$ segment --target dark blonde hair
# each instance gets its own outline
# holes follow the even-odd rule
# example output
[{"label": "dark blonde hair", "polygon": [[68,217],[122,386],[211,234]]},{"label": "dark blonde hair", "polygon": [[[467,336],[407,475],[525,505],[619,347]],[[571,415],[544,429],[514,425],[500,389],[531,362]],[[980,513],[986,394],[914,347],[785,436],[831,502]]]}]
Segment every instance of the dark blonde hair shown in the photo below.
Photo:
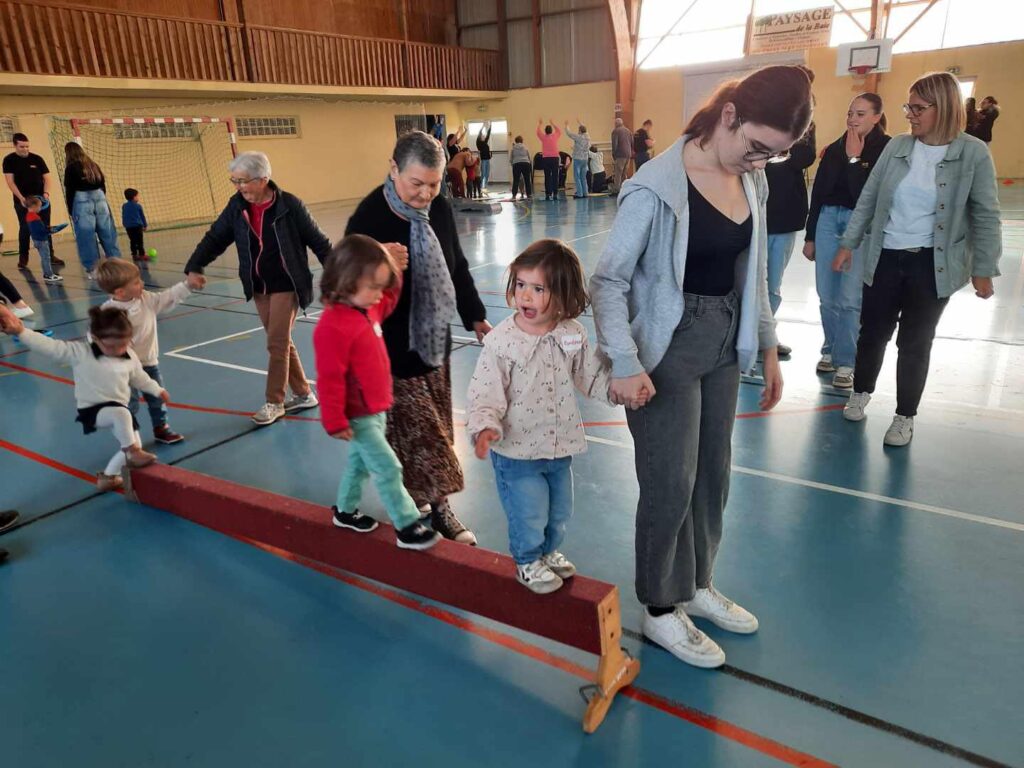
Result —
[{"label": "dark blonde hair", "polygon": [[133,263],[120,258],[108,258],[101,261],[96,270],[97,276],[97,283],[104,292],[110,294],[123,287],[141,275],[139,268]]},{"label": "dark blonde hair", "polygon": [[558,239],[542,239],[533,243],[517,256],[509,267],[509,276],[506,288],[506,299],[510,307],[514,305],[515,289],[518,271],[537,268],[543,270],[551,304],[560,318],[571,319],[581,316],[590,304],[582,265],[577,255],[569,245]]},{"label": "dark blonde hair", "polygon": [[812,112],[811,81],[805,68],[799,66],[780,65],[761,68],[742,79],[724,82],[690,120],[684,132],[701,147],[710,139],[721,117],[722,110],[727,103],[735,105],[737,118],[745,122],[759,124],[784,132],[795,139],[803,136],[810,122]]},{"label": "dark blonde hair", "polygon": [[400,271],[390,253],[376,239],[360,234],[352,234],[347,236],[333,247],[325,261],[320,283],[322,303],[327,304],[345,303],[357,292],[359,279],[375,271],[382,264],[387,264],[391,273],[387,288],[394,286]]},{"label": "dark blonde hair", "polygon": [[932,72],[921,76],[910,86],[910,91],[933,106],[936,111],[936,122],[932,134],[939,144],[949,144],[964,130],[966,123],[966,113],[963,103],[963,99],[958,82],[954,76],[947,72]]},{"label": "dark blonde hair", "polygon": [[102,172],[98,165],[92,160],[78,143],[72,141],[65,144],[66,163],[69,165],[73,163],[81,164],[83,176],[88,182],[97,184],[103,181],[104,177]]},{"label": "dark blonde hair", "polygon": [[123,310],[118,308],[103,308],[99,306],[92,306],[88,312],[90,323],[89,332],[94,339],[120,338],[118,339],[131,338],[133,334],[133,328],[127,313]]}]

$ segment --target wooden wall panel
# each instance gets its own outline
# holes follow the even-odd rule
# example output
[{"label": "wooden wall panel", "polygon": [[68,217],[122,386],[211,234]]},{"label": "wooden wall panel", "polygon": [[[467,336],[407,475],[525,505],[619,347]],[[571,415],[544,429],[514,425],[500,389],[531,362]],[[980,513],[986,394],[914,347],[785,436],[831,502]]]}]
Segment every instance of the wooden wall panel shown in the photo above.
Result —
[{"label": "wooden wall panel", "polygon": [[[198,20],[220,20],[220,5],[218,0],[67,0],[65,1],[78,6],[93,8],[99,10],[116,10],[145,15],[168,16]],[[235,0],[225,0],[226,4]]]},{"label": "wooden wall panel", "polygon": [[[246,23],[261,26],[269,26],[375,38],[402,39],[401,12],[401,0],[295,0],[288,2],[277,0],[241,0],[244,5]],[[455,45],[455,0],[406,0],[408,7],[409,36],[412,41],[446,45]],[[167,3],[175,0],[160,0]]]}]

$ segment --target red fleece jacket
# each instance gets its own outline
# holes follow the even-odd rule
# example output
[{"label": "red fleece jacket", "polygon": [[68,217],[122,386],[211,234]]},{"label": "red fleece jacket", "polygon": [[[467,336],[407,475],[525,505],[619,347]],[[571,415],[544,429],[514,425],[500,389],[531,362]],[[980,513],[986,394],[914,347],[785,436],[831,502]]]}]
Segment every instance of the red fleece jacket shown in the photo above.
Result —
[{"label": "red fleece jacket", "polygon": [[390,362],[379,324],[394,310],[401,293],[401,279],[384,293],[380,302],[364,311],[345,304],[328,305],[318,321],[313,337],[317,370],[317,381],[322,423],[326,432],[332,436],[349,427],[349,419],[384,412],[391,407],[393,400]]}]

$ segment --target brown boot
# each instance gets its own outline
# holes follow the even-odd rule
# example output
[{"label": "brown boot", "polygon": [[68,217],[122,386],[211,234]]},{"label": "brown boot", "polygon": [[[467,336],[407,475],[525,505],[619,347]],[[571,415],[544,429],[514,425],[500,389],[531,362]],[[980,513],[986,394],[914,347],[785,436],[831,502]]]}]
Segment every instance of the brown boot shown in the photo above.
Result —
[{"label": "brown boot", "polygon": [[149,465],[155,462],[158,457],[154,454],[145,451],[139,447],[125,449],[127,464],[132,468],[141,468]]},{"label": "brown boot", "polygon": [[97,473],[97,487],[102,491],[112,491],[120,489],[123,485],[123,481],[121,475],[107,475],[103,473]]}]

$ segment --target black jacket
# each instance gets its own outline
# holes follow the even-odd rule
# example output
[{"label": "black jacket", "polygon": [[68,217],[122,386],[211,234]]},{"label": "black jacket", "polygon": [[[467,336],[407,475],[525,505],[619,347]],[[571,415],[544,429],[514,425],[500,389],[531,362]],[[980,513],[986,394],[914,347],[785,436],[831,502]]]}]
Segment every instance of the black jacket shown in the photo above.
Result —
[{"label": "black jacket", "polygon": [[[275,245],[283,258],[284,267],[293,285],[301,308],[305,310],[313,301],[313,284],[306,248],[311,249],[322,264],[328,255],[331,244],[300,199],[279,189],[271,180],[270,185],[276,193],[275,203],[264,213],[263,230],[264,239],[273,236]],[[184,271],[202,274],[204,268],[224,252],[231,243],[235,243],[238,254],[238,272],[247,300],[251,300],[254,292],[254,265],[260,245],[244,214],[248,209],[248,204],[240,193],[236,193],[199,243],[190,257]]]},{"label": "black jacket", "polygon": [[845,145],[846,139],[845,132],[834,142],[827,147],[818,168],[813,185],[807,222],[805,240],[814,242],[817,222],[822,206],[833,205],[854,209],[861,192],[882,151],[891,138],[879,124],[866,136],[860,162],[852,164],[848,162]]},{"label": "black jacket", "polygon": [[[474,323],[486,319],[486,310],[479,296],[460,244],[451,207],[443,197],[436,197],[430,206],[430,225],[439,241],[454,283],[458,313],[466,330],[472,330]],[[411,306],[412,286],[417,277],[411,266],[405,274],[400,298],[395,310],[381,325],[392,368],[392,374],[400,379],[425,375],[435,369],[426,365],[417,354],[409,350],[409,325]],[[408,246],[410,237],[410,223],[396,215],[387,204],[382,187],[378,187],[361,202],[347,223],[345,235],[356,233],[372,237],[382,243],[395,242]],[[448,349],[450,353],[451,339],[449,334]]]},{"label": "black jacket", "polygon": [[813,164],[816,158],[816,142],[814,125],[812,124],[804,137],[791,148],[790,158],[786,162],[766,164],[765,170],[769,186],[769,195],[766,206],[768,234],[783,234],[803,230],[806,221],[808,210],[807,191],[804,171]]},{"label": "black jacket", "polygon": [[84,170],[81,164],[77,162],[67,164],[64,175],[64,184],[65,200],[69,217],[74,215],[73,205],[76,192],[100,190],[106,193],[105,180],[101,172],[100,182],[91,182],[85,178]]}]

